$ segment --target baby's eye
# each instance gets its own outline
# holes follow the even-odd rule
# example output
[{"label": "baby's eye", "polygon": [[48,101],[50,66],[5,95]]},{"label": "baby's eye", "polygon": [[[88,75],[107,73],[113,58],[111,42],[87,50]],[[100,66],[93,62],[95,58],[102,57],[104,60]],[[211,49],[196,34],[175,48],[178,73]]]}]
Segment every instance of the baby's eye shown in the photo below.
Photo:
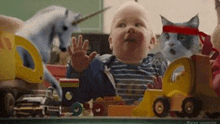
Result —
[{"label": "baby's eye", "polygon": [[136,22],[135,27],[139,27],[143,25],[141,23],[137,23]]},{"label": "baby's eye", "polygon": [[178,40],[183,41],[187,40],[186,39],[186,36],[184,35],[179,35],[178,38]]},{"label": "baby's eye", "polygon": [[127,26],[123,23],[121,23],[117,26],[120,27],[125,27]]},{"label": "baby's eye", "polygon": [[168,33],[165,33],[165,38],[168,40],[170,37]]}]

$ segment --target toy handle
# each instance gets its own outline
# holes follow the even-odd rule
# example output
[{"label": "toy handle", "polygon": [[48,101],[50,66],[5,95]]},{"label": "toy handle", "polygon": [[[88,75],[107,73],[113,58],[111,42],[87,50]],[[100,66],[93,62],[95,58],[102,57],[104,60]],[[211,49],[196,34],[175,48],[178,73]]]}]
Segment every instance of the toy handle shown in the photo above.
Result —
[{"label": "toy handle", "polygon": [[33,70],[27,67],[23,66],[23,63],[18,52],[17,51],[15,52],[16,66],[16,72],[15,77],[18,78],[22,79],[30,83],[41,83],[43,79],[43,66],[42,62],[41,57],[36,47],[30,42],[24,38],[19,36],[15,36],[15,45],[18,46],[22,47],[28,51],[32,58],[35,65],[35,68]]}]

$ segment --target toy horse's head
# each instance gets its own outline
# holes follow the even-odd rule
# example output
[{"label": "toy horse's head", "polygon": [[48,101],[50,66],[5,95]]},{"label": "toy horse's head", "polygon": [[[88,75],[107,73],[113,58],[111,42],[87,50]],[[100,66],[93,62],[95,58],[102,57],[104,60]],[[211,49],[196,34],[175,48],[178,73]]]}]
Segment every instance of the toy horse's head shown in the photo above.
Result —
[{"label": "toy horse's head", "polygon": [[72,12],[67,9],[66,10],[62,21],[56,24],[54,28],[55,28],[55,32],[57,32],[60,42],[60,44],[59,49],[63,52],[65,52],[66,51],[69,44],[71,40],[72,34],[73,32],[78,31],[80,30],[77,25],[82,22],[108,9],[109,8],[105,8],[105,9],[98,11],[94,13],[88,15],[82,18],[81,19],[81,14],[77,13],[78,14],[73,14]]},{"label": "toy horse's head", "polygon": [[81,15],[77,13],[78,14],[73,14],[71,11],[67,10],[66,10],[64,15],[63,20],[58,23],[57,22],[55,26],[54,29],[55,27],[55,32],[57,32],[60,42],[59,48],[62,52],[66,52],[68,46],[71,40],[72,34],[74,32],[80,29],[78,27],[77,25],[72,25],[72,22],[75,20],[79,20],[81,17]]}]

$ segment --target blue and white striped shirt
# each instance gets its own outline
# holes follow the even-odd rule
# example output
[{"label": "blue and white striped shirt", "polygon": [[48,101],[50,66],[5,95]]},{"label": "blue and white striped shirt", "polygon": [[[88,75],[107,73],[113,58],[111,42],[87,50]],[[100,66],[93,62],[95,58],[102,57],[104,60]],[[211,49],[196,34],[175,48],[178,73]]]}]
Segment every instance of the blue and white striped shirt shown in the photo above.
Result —
[{"label": "blue and white striped shirt", "polygon": [[163,64],[165,65],[165,63],[156,64],[151,62],[153,58],[152,56],[148,56],[148,57],[144,59],[142,63],[138,65],[131,65],[120,62],[116,59],[115,60],[111,65],[110,70],[111,68],[111,73],[112,73],[115,80],[116,86],[116,90],[117,94],[123,98],[126,102],[128,104],[133,104],[133,102],[138,100],[143,97],[144,93],[147,88],[147,84],[150,83],[153,85],[154,84],[153,80],[153,76],[156,75],[162,75],[160,70]]}]

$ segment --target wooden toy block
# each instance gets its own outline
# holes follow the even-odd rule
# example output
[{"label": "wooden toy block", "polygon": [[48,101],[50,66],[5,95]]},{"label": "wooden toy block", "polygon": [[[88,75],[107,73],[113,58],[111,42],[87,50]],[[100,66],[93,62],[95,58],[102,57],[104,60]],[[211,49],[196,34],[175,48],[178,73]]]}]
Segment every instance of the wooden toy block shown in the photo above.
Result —
[{"label": "wooden toy block", "polygon": [[107,116],[108,112],[108,106],[111,105],[124,105],[125,103],[126,102],[122,99],[120,99],[116,96],[109,96],[105,97],[103,99],[99,98],[97,98],[93,103],[93,110],[94,116]]},{"label": "wooden toy block", "polygon": [[68,79],[70,78],[61,78],[59,79],[60,83],[60,86],[63,87],[79,87],[79,79],[74,78]]},{"label": "wooden toy block", "polygon": [[132,114],[132,110],[137,106],[131,105],[109,105],[108,108],[108,116],[133,116]]}]

